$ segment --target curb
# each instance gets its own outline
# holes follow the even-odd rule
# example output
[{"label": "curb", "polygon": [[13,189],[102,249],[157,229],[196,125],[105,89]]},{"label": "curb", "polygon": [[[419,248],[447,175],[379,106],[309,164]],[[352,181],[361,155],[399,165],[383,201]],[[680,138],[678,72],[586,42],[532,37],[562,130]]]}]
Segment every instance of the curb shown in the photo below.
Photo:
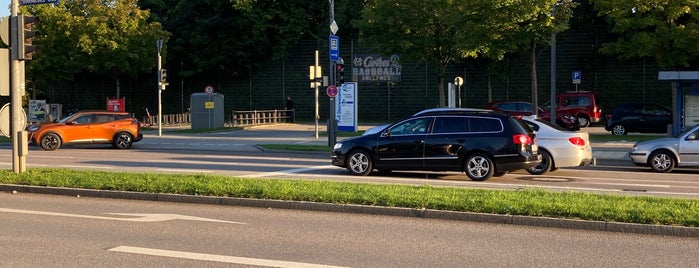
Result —
[{"label": "curb", "polygon": [[465,221],[545,227],[642,234],[661,235],[683,237],[699,237],[699,227],[691,227],[595,221],[514,215],[508,215],[423,209],[344,204],[321,203],[317,202],[276,200],[190,195],[159,193],[150,193],[104,190],[52,187],[0,184],[0,191],[15,193],[50,194],[56,195],[81,196],[100,198],[124,199],[150,201],[236,206],[303,210],[329,212],[349,213],[420,218],[461,221]]}]

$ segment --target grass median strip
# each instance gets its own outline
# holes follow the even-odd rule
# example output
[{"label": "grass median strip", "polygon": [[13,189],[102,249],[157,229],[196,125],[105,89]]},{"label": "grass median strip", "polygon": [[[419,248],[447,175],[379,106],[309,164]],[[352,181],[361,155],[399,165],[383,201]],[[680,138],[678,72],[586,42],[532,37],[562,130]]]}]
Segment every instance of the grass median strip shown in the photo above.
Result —
[{"label": "grass median strip", "polygon": [[538,216],[573,219],[695,227],[699,226],[699,199],[688,199],[600,194],[576,192],[552,192],[538,189],[510,191],[446,187],[338,182],[319,180],[297,180],[255,179],[213,175],[109,172],[97,171],[78,171],[66,169],[40,168],[31,169],[19,174],[6,170],[0,171],[0,183],[9,184],[143,192],[285,200],[411,208],[517,215]]}]

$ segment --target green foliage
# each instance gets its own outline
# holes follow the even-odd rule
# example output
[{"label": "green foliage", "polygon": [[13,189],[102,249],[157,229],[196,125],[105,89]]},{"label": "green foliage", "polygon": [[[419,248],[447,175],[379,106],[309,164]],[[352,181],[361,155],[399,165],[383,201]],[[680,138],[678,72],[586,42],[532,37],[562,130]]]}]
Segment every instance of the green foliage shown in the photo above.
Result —
[{"label": "green foliage", "polygon": [[618,55],[620,59],[645,58],[645,57],[654,58],[660,67],[677,69],[689,67],[699,59],[699,2],[690,0],[678,0],[674,1],[661,0],[639,1],[611,0],[593,0],[594,5],[600,16],[604,16],[612,26],[611,31],[619,35],[616,41],[604,44],[600,51],[609,55]]},{"label": "green foliage", "polygon": [[552,192],[544,190],[526,190],[508,191],[444,187],[340,182],[325,180],[299,180],[253,179],[223,176],[144,173],[133,173],[90,171],[75,171],[67,169],[31,169],[19,174],[6,170],[0,172],[0,183],[27,185],[157,193],[163,193],[301,201],[343,204],[352,204],[486,213],[536,216],[616,222],[686,226],[693,227],[699,226],[699,200],[689,199],[594,194],[577,192]]},{"label": "green foliage", "polygon": [[439,80],[438,84],[440,99],[440,106],[445,106],[443,78],[446,67],[454,61],[481,56],[497,60],[501,60],[506,53],[519,51],[524,48],[533,52],[539,42],[549,43],[552,33],[567,29],[571,11],[576,5],[573,1],[545,0],[531,0],[527,1],[511,0],[503,1],[475,0],[437,0],[433,1],[411,0],[374,0],[367,3],[360,20],[354,21],[361,31],[360,41],[385,54],[401,54],[406,60],[428,62],[437,69]]}]

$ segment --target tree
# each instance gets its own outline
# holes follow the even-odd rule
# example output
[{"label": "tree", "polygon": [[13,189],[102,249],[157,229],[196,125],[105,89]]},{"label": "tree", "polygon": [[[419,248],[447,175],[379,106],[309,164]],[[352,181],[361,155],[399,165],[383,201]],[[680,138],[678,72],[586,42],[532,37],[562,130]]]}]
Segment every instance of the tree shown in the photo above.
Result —
[{"label": "tree", "polygon": [[361,27],[363,40],[383,53],[400,53],[410,60],[430,62],[438,70],[440,105],[445,106],[443,83],[444,73],[446,66],[454,61],[472,57],[484,57],[494,60],[501,60],[506,53],[526,49],[531,55],[532,93],[537,91],[536,74],[536,45],[540,43],[549,43],[552,32],[559,32],[565,29],[574,3],[569,0],[504,0],[500,1],[480,0],[437,0],[433,1],[415,0],[375,0],[368,3],[362,14],[362,20],[357,22]]},{"label": "tree", "polygon": [[138,9],[135,0],[110,1],[88,0],[66,0],[53,5],[42,5],[23,7],[29,13],[39,16],[41,21],[39,30],[43,37],[38,41],[41,51],[29,64],[35,78],[53,81],[60,79],[71,79],[72,75],[84,71],[89,71],[115,79],[118,99],[120,93],[119,81],[122,75],[133,76],[143,72],[151,71],[155,65],[156,50],[154,42],[158,39],[167,38],[167,33],[162,31],[159,23],[148,22],[149,12]]},{"label": "tree", "polygon": [[360,42],[385,54],[400,54],[407,60],[427,62],[436,68],[438,77],[439,102],[441,106],[445,106],[444,81],[444,75],[447,65],[460,58],[475,57],[479,50],[481,42],[475,39],[471,30],[477,28],[478,20],[467,19],[477,14],[478,10],[468,8],[471,1],[465,0],[433,0],[429,1],[419,0],[374,0],[368,1],[361,15],[361,19],[354,22],[360,30]]},{"label": "tree", "polygon": [[612,26],[611,31],[619,35],[617,41],[603,44],[600,50],[603,54],[616,55],[621,59],[653,57],[661,68],[686,68],[697,62],[699,58],[699,9],[699,2],[691,0],[675,0],[671,1],[663,0],[634,1],[616,0],[594,0],[593,3],[600,16],[605,16],[608,22]]}]

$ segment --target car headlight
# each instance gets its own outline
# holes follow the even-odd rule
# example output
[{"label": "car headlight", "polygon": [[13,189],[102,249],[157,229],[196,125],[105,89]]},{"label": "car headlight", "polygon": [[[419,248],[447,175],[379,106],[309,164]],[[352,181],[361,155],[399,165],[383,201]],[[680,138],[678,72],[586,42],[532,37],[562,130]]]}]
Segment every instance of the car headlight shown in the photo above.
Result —
[{"label": "car headlight", "polygon": [[571,115],[564,115],[563,117],[567,119],[567,120],[571,120],[571,122],[574,118],[575,120],[575,117]]},{"label": "car headlight", "polygon": [[27,130],[27,131],[34,132],[32,131],[37,131],[39,128],[39,126],[37,125],[32,125],[28,127]]},{"label": "car headlight", "polygon": [[341,148],[342,147],[342,143],[336,143],[333,148],[333,150],[337,150]]}]

